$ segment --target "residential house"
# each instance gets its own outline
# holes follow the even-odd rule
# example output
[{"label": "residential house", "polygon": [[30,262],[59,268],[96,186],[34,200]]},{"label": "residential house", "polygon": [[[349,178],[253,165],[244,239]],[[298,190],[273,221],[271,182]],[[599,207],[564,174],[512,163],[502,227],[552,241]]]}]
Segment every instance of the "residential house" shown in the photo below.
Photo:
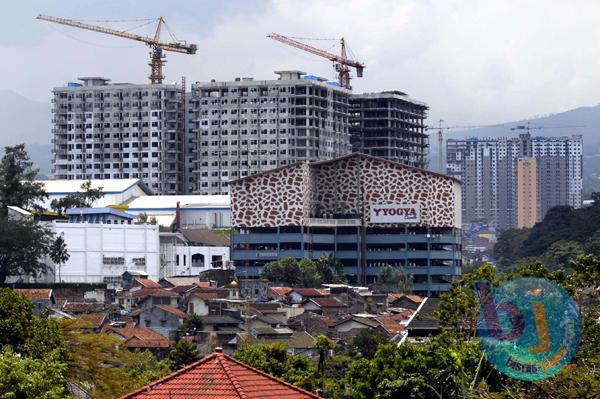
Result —
[{"label": "residential house", "polygon": [[373,318],[351,316],[330,325],[332,329],[339,333],[349,333],[352,335],[354,335],[363,329],[376,329],[380,324]]},{"label": "residential house", "polygon": [[188,314],[170,305],[155,305],[151,307],[143,309],[137,316],[139,326],[149,328],[158,333],[170,339],[175,340],[177,337],[176,331],[188,316]]},{"label": "residential house", "polygon": [[321,399],[319,396],[301,389],[247,365],[223,353],[222,348],[216,348],[213,353],[190,365],[135,391],[121,397],[120,399],[164,399],[177,397],[189,399],[215,399],[236,398],[259,399]]},{"label": "residential house", "polygon": [[178,307],[179,298],[179,294],[162,288],[143,288],[123,293],[119,298],[119,303],[125,310],[130,311],[137,307],[138,308],[145,308],[157,305],[169,305],[174,307]]},{"label": "residential house", "polygon": [[408,295],[401,293],[390,293],[387,295],[388,301],[388,306],[391,308],[398,308],[416,310],[420,305],[424,298],[417,295]]},{"label": "residential house", "polygon": [[163,288],[158,283],[150,279],[141,277],[137,277],[132,280],[131,290],[145,288]]},{"label": "residential house", "polygon": [[158,282],[162,287],[167,289],[172,288],[183,285],[188,286],[195,285],[202,288],[207,288],[211,286],[210,281],[200,281],[199,276],[174,276],[170,277],[165,277],[159,280]]},{"label": "residential house", "polygon": [[56,303],[53,293],[53,289],[14,289],[14,293],[15,292],[24,296],[30,300],[34,305],[33,313],[38,316],[41,315],[44,309],[50,309],[54,307]]},{"label": "residential house", "polygon": [[330,327],[334,322],[328,317],[312,312],[305,312],[288,320],[288,327],[296,331],[305,331],[313,336],[322,335],[330,335]]},{"label": "residential house", "polygon": [[294,331],[288,328],[260,328],[251,330],[249,333],[240,333],[237,340],[238,344],[246,344],[267,343],[265,344],[278,343],[283,344],[287,349],[288,354],[293,355],[302,355],[315,360],[318,358],[318,352],[316,348],[316,341],[314,337],[305,331]]},{"label": "residential house", "polygon": [[306,300],[302,303],[302,307],[305,311],[309,311],[317,313],[329,317],[335,317],[341,314],[346,313],[347,306],[338,299],[333,297],[317,297],[315,298],[310,298]]},{"label": "residential house", "polygon": [[315,288],[293,288],[288,294],[288,301],[292,304],[298,304],[303,302],[308,299],[313,298],[323,297],[326,295],[322,291]]},{"label": "residential house", "polygon": [[285,302],[287,299],[288,294],[292,291],[292,287],[268,287],[267,292],[267,299],[273,301]]},{"label": "residential house", "polygon": [[131,350],[149,350],[156,355],[159,359],[164,357],[168,352],[170,347],[170,343],[169,339],[149,328],[132,327],[118,328],[112,327],[106,330],[109,335],[114,336],[124,341],[124,346]]},{"label": "residential house", "polygon": [[79,317],[92,325],[92,332],[99,332],[109,323],[108,314],[106,313],[89,313],[87,314],[83,314],[79,316]]}]

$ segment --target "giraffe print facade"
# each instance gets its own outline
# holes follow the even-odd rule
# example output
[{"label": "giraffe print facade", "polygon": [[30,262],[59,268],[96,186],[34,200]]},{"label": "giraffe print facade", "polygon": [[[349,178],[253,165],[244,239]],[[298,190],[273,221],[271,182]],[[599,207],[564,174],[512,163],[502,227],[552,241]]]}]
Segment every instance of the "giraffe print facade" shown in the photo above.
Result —
[{"label": "giraffe print facade", "polygon": [[[294,164],[237,180],[230,183],[232,204],[232,222],[235,227],[245,228],[307,225],[308,218],[320,218],[323,214],[340,215],[366,215],[366,223],[370,227],[370,207],[374,204],[421,204],[421,226],[438,227],[461,227],[461,213],[460,182],[453,178],[368,155],[356,153],[333,160]],[[377,224],[383,228],[387,225]]]}]

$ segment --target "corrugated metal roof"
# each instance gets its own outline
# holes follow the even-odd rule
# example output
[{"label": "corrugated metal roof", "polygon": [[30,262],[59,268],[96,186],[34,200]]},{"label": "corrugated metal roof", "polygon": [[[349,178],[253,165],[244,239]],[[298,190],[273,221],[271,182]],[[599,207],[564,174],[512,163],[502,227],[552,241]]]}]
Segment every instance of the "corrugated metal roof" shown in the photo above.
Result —
[{"label": "corrugated metal roof", "polygon": [[149,196],[137,197],[127,204],[130,210],[142,211],[157,210],[175,210],[179,201],[181,210],[199,208],[219,208],[228,209],[231,205],[231,200],[229,195],[159,195],[155,196]]},{"label": "corrugated metal roof", "polygon": [[[150,193],[150,191],[143,182],[141,179],[92,179],[91,184],[92,188],[101,188],[105,194],[110,194],[121,193],[126,191],[133,186],[138,185],[147,192]],[[43,184],[46,192],[50,195],[72,194],[81,191],[81,186],[88,180],[38,180],[37,183]]]}]

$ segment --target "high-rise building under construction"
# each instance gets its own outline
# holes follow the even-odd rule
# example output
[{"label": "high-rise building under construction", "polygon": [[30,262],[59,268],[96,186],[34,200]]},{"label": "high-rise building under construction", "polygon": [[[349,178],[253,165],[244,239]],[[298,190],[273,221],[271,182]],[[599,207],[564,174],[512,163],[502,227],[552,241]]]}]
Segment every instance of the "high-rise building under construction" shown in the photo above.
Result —
[{"label": "high-rise building under construction", "polygon": [[53,149],[52,172],[54,179],[103,179],[140,178],[155,192],[161,194],[177,194],[184,191],[183,182],[184,137],[183,118],[184,97],[180,86],[164,84],[109,84],[110,79],[95,77],[78,78],[83,83],[69,83],[64,87],[53,88]]}]

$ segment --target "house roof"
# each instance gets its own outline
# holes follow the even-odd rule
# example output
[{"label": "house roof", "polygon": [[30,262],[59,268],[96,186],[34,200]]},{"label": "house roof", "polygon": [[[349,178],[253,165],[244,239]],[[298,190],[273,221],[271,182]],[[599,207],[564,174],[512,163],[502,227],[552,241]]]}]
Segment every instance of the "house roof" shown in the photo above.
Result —
[{"label": "house roof", "polygon": [[[358,152],[327,160],[315,161],[311,162],[308,164],[311,168],[316,166],[333,164],[347,159],[354,158],[373,159],[392,166],[413,171],[423,172],[429,175],[441,177],[460,183],[462,182],[454,177],[411,166],[406,165],[398,162],[375,156]],[[306,162],[302,161],[261,172],[248,176],[239,178],[230,182],[230,186],[235,185],[258,178],[258,177],[274,173],[282,170],[297,167]]]},{"label": "house roof", "polygon": [[115,308],[116,306],[110,304],[106,304],[98,302],[65,302],[59,309],[63,311],[69,313],[95,313],[102,312],[109,309]]},{"label": "house roof", "polygon": [[104,323],[108,320],[107,318],[107,314],[105,313],[91,313],[87,314],[83,314],[79,316],[80,318],[93,324],[95,326],[94,327],[98,328],[102,327]]},{"label": "house roof", "polygon": [[375,320],[390,334],[398,334],[405,330],[405,327],[396,322],[392,317],[388,316],[384,316],[380,317],[377,317]]},{"label": "house roof", "polygon": [[165,277],[158,281],[162,286],[167,285],[173,286],[190,285],[200,283],[199,276],[174,276],[172,277]]},{"label": "house roof", "polygon": [[184,236],[188,240],[193,243],[197,245],[207,246],[228,247],[230,244],[230,240],[228,235],[218,234],[208,229],[180,229],[180,231]]},{"label": "house roof", "polygon": [[169,339],[154,331],[149,328],[132,327],[116,328],[112,327],[106,330],[120,336],[125,339],[125,345],[128,347],[160,348],[167,348],[171,345]]},{"label": "house roof", "polygon": [[26,297],[31,300],[50,300],[52,295],[52,289],[14,289],[13,291],[22,295]]},{"label": "house roof", "polygon": [[401,293],[388,293],[388,300],[390,303],[400,299],[405,298],[415,303],[420,303],[425,299],[417,295],[408,295]]},{"label": "house roof", "polygon": [[[98,179],[93,179],[91,182],[91,188],[102,188],[103,194],[119,194],[128,190],[133,186],[138,185],[148,194],[152,194],[151,190],[146,185],[141,179],[108,179],[104,180]],[[45,191],[50,195],[58,195],[73,194],[82,191],[81,186],[88,180],[39,180],[35,183],[40,183],[44,185]]]},{"label": "house roof", "polygon": [[320,397],[253,368],[225,354],[218,348],[215,352],[198,361],[135,391],[121,397],[120,399],[173,399],[178,398],[193,399],[208,398],[231,399],[274,399],[278,398],[293,399],[316,399]]},{"label": "house roof", "polygon": [[182,212],[188,209],[229,209],[231,204],[230,195],[153,195],[151,196],[141,196],[134,199],[128,203],[129,210],[142,211],[146,211],[150,215],[152,211],[158,210],[163,211],[175,211],[177,206],[178,201]]},{"label": "house roof", "polygon": [[166,312],[174,315],[180,318],[184,319],[188,317],[189,315],[181,310],[169,305],[157,305],[157,307]]},{"label": "house roof", "polygon": [[143,288],[138,290],[132,291],[130,293],[132,297],[141,298],[153,296],[162,296],[179,297],[179,294],[162,288]]},{"label": "house roof", "polygon": [[351,316],[345,319],[344,319],[332,324],[331,327],[336,327],[345,323],[354,321],[355,322],[359,323],[372,328],[375,328],[380,325],[377,321],[367,318]]},{"label": "house roof", "polygon": [[191,294],[190,299],[194,298],[198,298],[205,301],[208,300],[221,298],[217,292],[203,292],[199,291],[201,292],[195,292]]},{"label": "house roof", "polygon": [[114,208],[108,207],[95,207],[93,208],[89,207],[86,208],[75,208],[67,209],[66,212],[67,215],[75,215],[73,216],[82,215],[87,215],[108,214],[132,220],[137,216],[124,212]]},{"label": "house roof", "polygon": [[329,298],[330,297],[324,297],[320,298],[311,298],[308,300],[314,303],[318,306],[322,308],[341,308],[346,307],[346,305],[338,299],[333,297]]},{"label": "house roof", "polygon": [[268,291],[269,291],[279,296],[284,297],[291,291],[292,291],[292,288],[290,287],[268,287]]},{"label": "house roof", "polygon": [[230,316],[222,315],[208,315],[206,316],[201,316],[201,319],[204,324],[212,325],[223,324],[234,324],[238,325],[241,321]]},{"label": "house roof", "polygon": [[290,293],[293,292],[297,293],[303,297],[320,297],[324,296],[323,292],[317,289],[313,288],[295,288],[290,291]]},{"label": "house roof", "polygon": [[279,303],[272,303],[266,302],[268,303],[250,303],[249,306],[253,309],[260,312],[265,313],[270,313],[277,312],[281,306]]},{"label": "house roof", "polygon": [[162,288],[158,283],[150,279],[146,278],[135,278],[134,280],[139,284],[144,287],[147,288]]}]

